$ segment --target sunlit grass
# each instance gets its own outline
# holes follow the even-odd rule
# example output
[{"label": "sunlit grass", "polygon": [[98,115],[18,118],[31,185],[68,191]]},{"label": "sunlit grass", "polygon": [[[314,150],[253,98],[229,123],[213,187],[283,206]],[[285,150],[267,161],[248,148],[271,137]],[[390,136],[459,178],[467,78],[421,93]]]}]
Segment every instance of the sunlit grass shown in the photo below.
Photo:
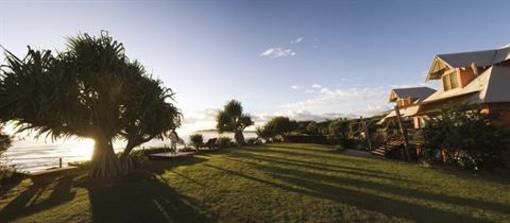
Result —
[{"label": "sunlit grass", "polygon": [[112,183],[91,183],[78,176],[64,177],[45,185],[31,186],[31,182],[25,181],[2,196],[0,203],[0,222],[8,221],[69,222],[84,221],[113,222],[269,222],[504,222],[510,220],[510,180],[499,177],[473,176],[468,173],[438,170],[400,162],[348,156],[336,153],[327,146],[299,144],[275,144],[269,145],[226,150],[218,153],[199,155],[186,160],[153,162],[148,173],[140,173]]}]

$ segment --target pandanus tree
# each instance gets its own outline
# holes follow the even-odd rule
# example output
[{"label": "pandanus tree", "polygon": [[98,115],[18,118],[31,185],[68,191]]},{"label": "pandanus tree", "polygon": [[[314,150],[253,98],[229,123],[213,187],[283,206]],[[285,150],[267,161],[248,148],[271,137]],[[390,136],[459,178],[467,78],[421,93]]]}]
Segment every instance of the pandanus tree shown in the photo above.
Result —
[{"label": "pandanus tree", "polygon": [[135,63],[130,64],[130,71],[127,72],[130,76],[125,87],[129,89],[129,94],[125,94],[123,98],[128,107],[123,107],[123,113],[120,119],[123,127],[120,134],[125,141],[127,141],[126,146],[120,157],[121,165],[124,172],[130,172],[132,165],[129,154],[135,147],[152,139],[156,138],[163,139],[164,135],[170,130],[180,126],[181,122],[182,116],[178,110],[173,104],[168,102],[173,100],[174,94],[169,88],[164,88],[159,80],[155,80],[138,74],[146,74],[145,70],[142,65],[135,61]]},{"label": "pandanus tree", "polygon": [[236,100],[231,100],[225,105],[223,110],[219,111],[217,115],[217,129],[220,133],[227,132],[234,132],[234,137],[237,144],[240,145],[244,143],[244,137],[243,132],[245,128],[249,126],[254,124],[250,116],[246,114],[243,114],[243,110],[242,106],[240,102]]},{"label": "pandanus tree", "polygon": [[89,175],[94,178],[114,177],[124,172],[113,150],[113,139],[123,139],[128,142],[123,154],[128,155],[133,148],[155,137],[159,137],[166,131],[178,125],[180,114],[171,102],[173,95],[170,89],[163,87],[159,81],[152,79],[138,62],[129,60],[125,54],[123,45],[115,40],[104,31],[98,38],[85,34],[68,39],[66,50],[54,54],[48,50],[34,50],[29,47],[27,54],[22,60],[6,50],[6,64],[2,67],[0,81],[0,120],[14,121],[18,125],[19,131],[33,130],[39,135],[47,135],[54,138],[74,136],[92,138],[95,142],[91,168]]}]

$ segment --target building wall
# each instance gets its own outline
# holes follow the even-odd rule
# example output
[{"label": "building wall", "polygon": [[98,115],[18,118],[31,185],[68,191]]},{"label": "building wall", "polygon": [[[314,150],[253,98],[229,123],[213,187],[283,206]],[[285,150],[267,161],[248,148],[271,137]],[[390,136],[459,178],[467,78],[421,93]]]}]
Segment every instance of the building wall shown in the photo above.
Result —
[{"label": "building wall", "polygon": [[397,105],[400,107],[405,107],[411,105],[413,101],[409,98],[399,98],[397,101]]},{"label": "building wall", "polygon": [[475,77],[473,70],[470,68],[460,69],[462,68],[457,68],[458,79],[459,81],[460,87],[464,87],[470,83]]}]

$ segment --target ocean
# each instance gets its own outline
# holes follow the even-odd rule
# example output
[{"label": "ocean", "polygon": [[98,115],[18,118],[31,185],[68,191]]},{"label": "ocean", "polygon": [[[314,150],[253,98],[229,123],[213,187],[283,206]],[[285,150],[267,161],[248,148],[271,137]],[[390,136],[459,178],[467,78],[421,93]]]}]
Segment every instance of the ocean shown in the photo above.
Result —
[{"label": "ocean", "polygon": [[[3,153],[2,162],[12,165],[19,171],[31,173],[53,168],[58,166],[61,158],[63,166],[68,166],[68,162],[86,161],[91,159],[94,144],[92,139],[69,139],[67,140],[59,140],[56,142],[45,140],[15,140],[12,145],[7,151]],[[143,144],[136,149],[170,146],[170,142],[168,139],[164,140],[155,139]],[[221,136],[217,132],[211,131],[200,131],[199,133],[203,135],[205,141],[212,138]],[[115,142],[114,149],[117,153],[122,151],[124,144],[123,142]],[[250,131],[244,133],[246,139],[255,138],[256,134]],[[189,134],[180,136],[186,143],[189,143]],[[233,133],[223,133],[222,136],[233,138]]]}]

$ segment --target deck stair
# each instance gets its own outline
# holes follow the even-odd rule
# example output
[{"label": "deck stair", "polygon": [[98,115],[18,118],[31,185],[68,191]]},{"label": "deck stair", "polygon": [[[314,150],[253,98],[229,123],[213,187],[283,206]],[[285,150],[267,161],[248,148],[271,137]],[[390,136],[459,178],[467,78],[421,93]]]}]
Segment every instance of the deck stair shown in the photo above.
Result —
[{"label": "deck stair", "polygon": [[385,157],[387,153],[388,153],[394,150],[395,149],[401,148],[402,145],[404,145],[404,138],[400,136],[390,136],[392,137],[388,137],[388,138],[383,146],[376,148],[370,152],[373,153],[371,154],[378,156]]}]

